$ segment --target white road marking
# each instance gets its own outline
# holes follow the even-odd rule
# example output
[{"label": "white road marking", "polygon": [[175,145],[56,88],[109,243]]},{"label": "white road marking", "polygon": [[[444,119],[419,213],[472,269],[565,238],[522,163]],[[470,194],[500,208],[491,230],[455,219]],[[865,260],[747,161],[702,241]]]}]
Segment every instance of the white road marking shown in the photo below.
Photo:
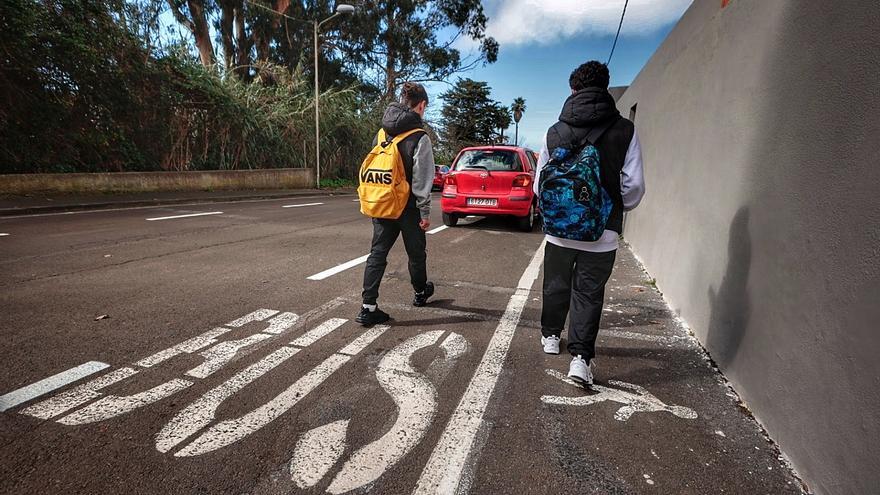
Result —
[{"label": "white road marking", "polygon": [[140,393],[128,396],[121,396],[109,395],[85,407],[59,419],[57,422],[68,425],[79,425],[102,421],[130,412],[136,409],[153,403],[174,394],[191,386],[192,382],[180,379],[174,379]]},{"label": "white road marking", "polygon": [[0,233],[0,236],[8,236],[11,234],[7,233]]},{"label": "white road marking", "polygon": [[447,229],[448,228],[446,225],[442,225],[438,227],[437,227],[426,232],[428,234],[435,234],[442,231]]},{"label": "white road marking", "polygon": [[421,440],[433,420],[436,409],[437,395],[435,388],[425,377],[412,368],[410,360],[414,353],[421,349],[435,344],[438,338],[443,334],[442,329],[420,334],[397,346],[385,355],[377,367],[376,376],[381,386],[393,399],[398,409],[397,419],[388,431],[380,438],[356,451],[345,464],[326,490],[332,494],[340,494],[350,491],[374,481],[415,447]]},{"label": "white road marking", "polygon": [[365,262],[369,255],[366,255],[346,262],[329,269],[308,277],[306,278],[309,280],[319,281],[358,265]]},{"label": "white road marking", "polygon": [[110,365],[105,363],[94,361],[90,361],[77,366],[0,396],[0,412],[5,411],[18,405],[43,395],[109,367]]},{"label": "white road marking", "polygon": [[238,328],[248,323],[256,321],[263,321],[268,318],[277,314],[280,311],[262,308],[255,311],[233,321],[226,324],[226,326]]},{"label": "white road marking", "polygon": [[232,330],[230,329],[221,327],[217,327],[189,340],[187,340],[169,348],[158,352],[137,362],[136,366],[148,368],[165,361],[175,356],[185,353],[191,353],[208,346],[217,342],[218,337]]},{"label": "white road marking", "polygon": [[[541,401],[548,404],[583,406],[609,401],[617,402],[624,405],[613,415],[616,420],[626,422],[635,412],[668,412],[678,417],[686,419],[695,419],[699,416],[694,410],[681,406],[665,404],[640,386],[611,379],[608,383],[613,386],[628,389],[634,392],[630,392],[594,384],[591,388],[600,393],[591,395],[571,397],[555,396],[546,395],[541,397]],[[559,371],[548,369],[547,374],[579,389],[584,390],[581,385],[573,381]]]},{"label": "white road marking", "polygon": [[[387,326],[378,326],[368,330],[371,338],[357,339],[339,352],[329,357],[267,403],[238,418],[219,422],[174,455],[179,457],[200,455],[227,446],[244,438],[281,416],[322,383],[351,359],[353,355],[361,351],[388,328]],[[342,354],[343,350],[352,354]]]},{"label": "white road marking", "polygon": [[257,333],[242,339],[227,341],[219,343],[203,352],[199,354],[207,360],[204,363],[188,371],[186,375],[197,378],[206,378],[227,364],[233,359],[240,349],[250,346],[267,339],[273,338],[273,335],[261,333]]},{"label": "white road marking", "polygon": [[476,371],[422,472],[413,493],[418,495],[437,493],[451,494],[456,492],[462,477],[466,462],[483,421],[483,416],[501,371],[515,331],[532,286],[537,278],[543,258],[545,243],[542,242],[524,272],[490,341],[483,357]]},{"label": "white road marking", "polygon": [[319,325],[291,342],[290,345],[301,347],[306,347],[325,336],[345,323],[348,320],[339,318],[333,318]]},{"label": "white road marking", "polygon": [[194,217],[213,215],[223,214],[223,211],[215,211],[213,212],[209,212],[189,214],[171,216],[159,217],[147,218],[146,221],[154,221],[174,219]]},{"label": "white road marking", "polygon": [[[101,208],[88,210],[70,211],[47,213],[41,213],[3,216],[4,219],[11,219],[35,217],[75,215],[136,210],[149,209],[166,209],[170,207],[181,208],[179,207],[229,204],[288,201],[292,200],[291,196],[278,198],[247,200],[219,201],[214,201],[190,203],[174,203],[145,206],[134,206],[126,208]],[[327,197],[324,195],[307,196],[297,197],[297,199],[314,199]]]},{"label": "white road marking", "polygon": [[220,404],[240,390],[297,353],[299,349],[288,347],[282,347],[235,375],[225,382],[209,391],[181,411],[165,425],[156,437],[156,449],[164,454],[192,435],[211,423]]},{"label": "white road marking", "polygon": [[43,419],[50,419],[100,396],[99,390],[118,382],[138,373],[134,368],[120,368],[68,391],[33,405],[25,409],[21,413]]},{"label": "white road marking", "polygon": [[313,429],[306,432],[297,443],[290,464],[291,478],[299,488],[305,488],[312,487],[320,481],[339,459],[344,451],[346,434],[349,420],[340,420]]},{"label": "white road marking", "polygon": [[317,202],[315,203],[298,204],[290,205],[283,205],[282,208],[293,208],[304,207],[321,205],[325,204],[321,202]]},{"label": "white road marking", "polygon": [[299,318],[297,314],[290,312],[281,313],[269,320],[269,326],[262,332],[276,335],[280,334],[290,329],[298,322]]}]

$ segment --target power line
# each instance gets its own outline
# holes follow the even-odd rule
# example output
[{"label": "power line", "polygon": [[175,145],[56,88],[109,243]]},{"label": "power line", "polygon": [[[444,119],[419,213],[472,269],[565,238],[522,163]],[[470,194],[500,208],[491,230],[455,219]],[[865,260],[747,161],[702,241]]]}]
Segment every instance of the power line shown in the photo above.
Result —
[{"label": "power line", "polygon": [[626,0],[624,5],[616,35],[614,39],[613,45],[607,61],[605,65],[609,65],[615,49],[620,33],[625,14],[628,3],[628,0]]}]

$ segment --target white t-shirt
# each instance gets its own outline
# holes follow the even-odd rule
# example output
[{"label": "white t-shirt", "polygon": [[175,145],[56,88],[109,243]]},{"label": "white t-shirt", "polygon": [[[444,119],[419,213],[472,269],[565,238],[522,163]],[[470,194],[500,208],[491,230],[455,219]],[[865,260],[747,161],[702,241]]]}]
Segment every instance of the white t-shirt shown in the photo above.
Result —
[{"label": "white t-shirt", "polygon": [[[629,211],[637,207],[645,193],[645,186],[640,145],[637,132],[635,130],[627,151],[622,169],[620,182],[624,211]],[[619,233],[607,228],[598,241],[580,241],[561,238],[549,235],[545,235],[547,242],[558,246],[592,252],[605,252],[617,250]],[[535,194],[539,194],[539,180],[541,170],[549,159],[549,152],[547,147],[545,135],[537,165],[536,178],[533,186]]]}]

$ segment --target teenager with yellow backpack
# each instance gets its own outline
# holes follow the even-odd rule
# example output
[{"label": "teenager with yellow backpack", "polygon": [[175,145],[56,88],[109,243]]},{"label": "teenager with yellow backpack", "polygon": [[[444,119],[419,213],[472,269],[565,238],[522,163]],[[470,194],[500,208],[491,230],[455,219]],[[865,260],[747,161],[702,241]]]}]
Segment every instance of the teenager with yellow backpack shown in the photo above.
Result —
[{"label": "teenager with yellow backpack", "polygon": [[370,254],[366,262],[363,287],[363,305],[355,321],[367,327],[388,321],[390,316],[378,308],[379,287],[387,265],[387,256],[398,237],[402,235],[409,261],[409,273],[415,294],[412,305],[423,307],[434,292],[434,284],[427,280],[426,259],[426,232],[430,225],[431,192],[434,173],[434,161],[431,141],[423,129],[422,118],[428,102],[427,93],[421,84],[408,82],[403,85],[399,103],[392,103],[386,110],[372,150],[365,159],[359,172],[358,192],[362,213],[372,218],[373,234]]}]

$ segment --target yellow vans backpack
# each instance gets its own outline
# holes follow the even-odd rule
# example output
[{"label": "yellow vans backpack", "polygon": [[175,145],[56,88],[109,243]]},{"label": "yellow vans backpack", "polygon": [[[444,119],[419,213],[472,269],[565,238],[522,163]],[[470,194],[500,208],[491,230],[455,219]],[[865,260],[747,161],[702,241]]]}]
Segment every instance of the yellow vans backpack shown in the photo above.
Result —
[{"label": "yellow vans backpack", "polygon": [[384,129],[379,129],[376,144],[364,160],[359,171],[359,182],[358,193],[360,201],[361,213],[372,218],[391,219],[396,219],[400,217],[404,210],[410,195],[410,185],[407,181],[402,157],[398,148],[400,142],[415,132],[425,132],[418,128],[400,134],[388,140]]}]

